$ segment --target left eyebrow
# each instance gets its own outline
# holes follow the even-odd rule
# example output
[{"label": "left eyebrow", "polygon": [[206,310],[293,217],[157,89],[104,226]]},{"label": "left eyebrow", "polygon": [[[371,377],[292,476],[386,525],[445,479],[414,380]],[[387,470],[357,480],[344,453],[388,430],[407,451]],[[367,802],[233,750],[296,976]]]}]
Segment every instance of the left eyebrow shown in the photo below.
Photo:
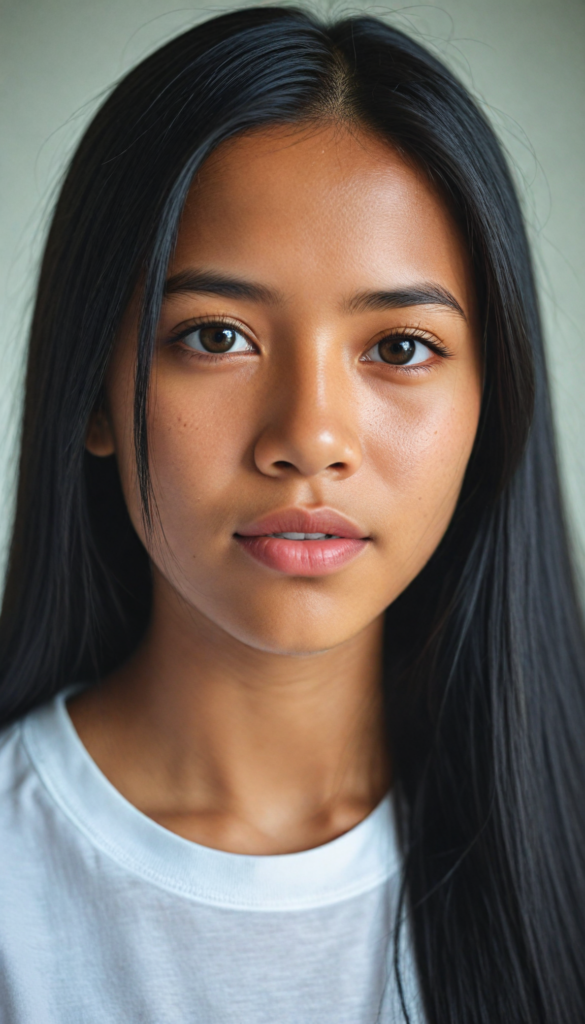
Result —
[{"label": "left eyebrow", "polygon": [[455,297],[444,287],[432,284],[425,284],[417,287],[389,290],[372,291],[356,293],[345,305],[347,312],[354,313],[358,312],[402,308],[424,305],[437,305],[450,308],[466,321],[465,313]]}]

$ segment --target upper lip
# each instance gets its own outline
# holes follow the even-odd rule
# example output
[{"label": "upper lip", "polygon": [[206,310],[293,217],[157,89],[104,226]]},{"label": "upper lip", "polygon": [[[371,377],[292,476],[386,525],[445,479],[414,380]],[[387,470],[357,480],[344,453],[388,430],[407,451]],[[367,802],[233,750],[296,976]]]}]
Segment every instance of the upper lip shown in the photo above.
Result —
[{"label": "upper lip", "polygon": [[356,539],[367,539],[367,533],[356,524],[341,514],[331,509],[324,509],[313,512],[300,508],[292,508],[270,514],[238,529],[235,534],[244,537],[263,536],[278,533],[320,533],[334,535],[338,537]]}]

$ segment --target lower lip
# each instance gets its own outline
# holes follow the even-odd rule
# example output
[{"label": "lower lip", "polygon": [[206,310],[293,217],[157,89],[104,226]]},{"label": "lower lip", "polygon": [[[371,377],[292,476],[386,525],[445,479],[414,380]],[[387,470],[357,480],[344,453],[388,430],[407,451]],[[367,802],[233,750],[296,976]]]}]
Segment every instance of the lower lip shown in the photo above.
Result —
[{"label": "lower lip", "polygon": [[367,543],[365,539],[340,538],[325,540],[299,541],[268,536],[244,536],[236,535],[236,540],[250,555],[263,565],[284,574],[296,576],[320,576],[335,572],[352,560],[363,550]]}]

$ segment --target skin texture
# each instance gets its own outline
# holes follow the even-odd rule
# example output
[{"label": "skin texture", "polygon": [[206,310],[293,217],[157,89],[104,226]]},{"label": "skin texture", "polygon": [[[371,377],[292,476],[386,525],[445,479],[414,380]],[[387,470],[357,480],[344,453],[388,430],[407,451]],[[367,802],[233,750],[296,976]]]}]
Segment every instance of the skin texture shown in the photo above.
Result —
[{"label": "skin texture", "polygon": [[[168,278],[204,272],[258,284],[259,293],[222,295],[176,289],[165,298],[154,361],[148,423],[151,471],[160,520],[151,537],[144,534],[135,475],[132,428],[137,301],[127,312],[107,380],[107,406],[91,422],[86,445],[95,455],[116,455],[130,516],[153,561],[154,605],[150,629],[138,653],[109,679],[69,703],[75,727],[100,768],[129,800],[164,826],[203,844],[246,854],[290,852],[324,843],[356,824],[374,807],[390,784],[391,772],[381,730],[380,669],[382,612],[418,574],[436,548],[453,514],[476,432],[481,400],[481,375],[469,258],[444,203],[421,174],[385,142],[360,130],[327,125],[257,132],[225,143],[207,160],[190,192]],[[331,509],[347,517],[366,541],[348,563],[323,575],[285,573],[257,562],[237,541],[237,531],[272,512]],[[192,349],[198,318],[229,321],[243,350],[212,357]],[[403,329],[418,340],[416,366],[381,362],[378,341]],[[452,295],[456,303],[394,301],[394,309],[363,300],[366,293],[431,288]]]}]

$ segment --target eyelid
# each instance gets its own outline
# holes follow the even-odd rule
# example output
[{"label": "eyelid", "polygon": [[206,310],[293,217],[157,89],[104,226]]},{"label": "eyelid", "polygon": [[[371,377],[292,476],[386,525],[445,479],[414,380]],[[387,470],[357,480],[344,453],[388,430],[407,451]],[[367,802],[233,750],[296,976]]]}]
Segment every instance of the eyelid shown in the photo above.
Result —
[{"label": "eyelid", "polygon": [[232,328],[242,334],[251,345],[257,347],[257,343],[252,333],[248,327],[240,321],[235,318],[227,316],[221,314],[215,315],[206,314],[183,321],[177,325],[169,334],[166,343],[170,345],[178,342],[201,327],[213,325],[219,325]]},{"label": "eyelid", "polygon": [[[410,327],[394,327],[379,333],[374,340],[369,343],[364,355],[365,356],[385,339],[393,337],[398,338],[402,337],[411,338],[422,343],[442,358],[450,358],[452,354],[445,344],[433,335],[421,328]],[[398,369],[407,369],[408,363]]]}]

